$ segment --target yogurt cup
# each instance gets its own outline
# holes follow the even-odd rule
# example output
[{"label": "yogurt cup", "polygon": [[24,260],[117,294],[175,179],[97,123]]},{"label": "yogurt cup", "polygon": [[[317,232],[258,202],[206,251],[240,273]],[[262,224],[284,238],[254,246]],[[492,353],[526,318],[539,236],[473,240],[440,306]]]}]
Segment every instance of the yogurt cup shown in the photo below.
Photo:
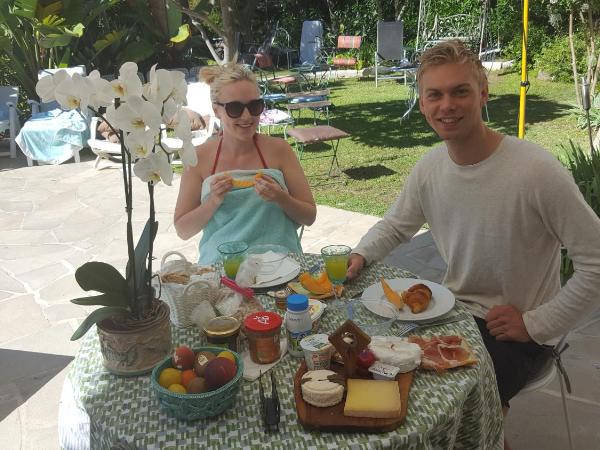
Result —
[{"label": "yogurt cup", "polygon": [[321,316],[322,316],[326,306],[325,304],[316,299],[310,298],[309,301],[309,310],[311,318],[312,324],[312,333],[317,334],[320,323]]},{"label": "yogurt cup", "polygon": [[333,349],[333,345],[330,343],[326,334],[314,334],[306,337],[301,340],[300,345],[303,351],[306,364],[308,370],[320,370],[322,369],[327,370],[330,368],[331,356]]}]

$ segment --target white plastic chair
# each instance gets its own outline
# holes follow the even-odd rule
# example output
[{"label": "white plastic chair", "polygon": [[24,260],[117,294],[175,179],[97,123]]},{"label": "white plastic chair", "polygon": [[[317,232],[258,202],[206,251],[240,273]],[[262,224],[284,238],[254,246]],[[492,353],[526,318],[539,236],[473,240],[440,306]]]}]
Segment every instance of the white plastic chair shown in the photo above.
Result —
[{"label": "white plastic chair", "polygon": [[18,101],[19,88],[14,86],[0,86],[0,132],[4,132],[7,128],[9,130],[10,152],[0,152],[1,157],[10,155],[11,158],[16,158],[16,144],[15,139],[20,128],[20,123],[18,117],[18,113],[19,111],[17,107]]},{"label": "white plastic chair", "polygon": [[90,138],[87,142],[88,145],[97,157],[94,164],[94,168],[98,168],[100,162],[103,158],[109,160],[115,158],[121,159],[121,147],[119,142],[115,143],[105,139],[99,139],[97,136],[97,130],[99,119],[98,117],[92,117],[90,121]]},{"label": "white plastic chair", "polygon": [[566,400],[566,391],[571,394],[571,389],[570,382],[561,360],[561,354],[570,346],[565,342],[567,335],[565,335],[556,346],[552,347],[552,357],[548,359],[545,365],[533,379],[531,380],[519,391],[518,396],[530,392],[536,391],[542,389],[550,384],[558,374],[561,393],[562,403],[570,450],[574,449],[572,436],[570,419],[568,411],[568,406]]}]

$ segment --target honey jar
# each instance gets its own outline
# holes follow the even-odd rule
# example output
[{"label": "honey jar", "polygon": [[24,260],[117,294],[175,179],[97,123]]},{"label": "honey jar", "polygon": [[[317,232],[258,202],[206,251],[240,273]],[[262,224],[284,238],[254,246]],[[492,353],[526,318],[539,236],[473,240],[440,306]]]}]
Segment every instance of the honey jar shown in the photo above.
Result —
[{"label": "honey jar", "polygon": [[240,323],[236,318],[228,316],[220,316],[212,319],[204,326],[203,330],[207,338],[207,342],[213,345],[238,352],[238,337],[240,329]]},{"label": "honey jar", "polygon": [[282,318],[277,313],[265,311],[260,311],[248,315],[244,320],[244,330],[247,335],[251,361],[260,364],[266,364],[271,363],[279,359],[280,355],[280,333],[282,322]]}]

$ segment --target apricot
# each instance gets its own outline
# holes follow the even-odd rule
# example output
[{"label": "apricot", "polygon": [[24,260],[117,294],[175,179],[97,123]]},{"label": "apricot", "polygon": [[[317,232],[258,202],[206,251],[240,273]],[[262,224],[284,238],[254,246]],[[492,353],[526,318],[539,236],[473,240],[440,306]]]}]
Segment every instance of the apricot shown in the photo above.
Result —
[{"label": "apricot", "polygon": [[216,389],[226,384],[235,377],[237,370],[236,365],[229,359],[221,357],[217,357],[208,363],[204,371],[204,377],[210,390]]}]

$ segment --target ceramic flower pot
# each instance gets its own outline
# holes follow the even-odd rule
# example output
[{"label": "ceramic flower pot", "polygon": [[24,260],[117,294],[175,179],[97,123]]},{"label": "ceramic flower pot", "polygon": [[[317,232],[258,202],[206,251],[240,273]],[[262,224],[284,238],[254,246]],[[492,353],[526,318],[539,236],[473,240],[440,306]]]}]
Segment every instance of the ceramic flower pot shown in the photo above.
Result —
[{"label": "ceramic flower pot", "polygon": [[154,366],[170,354],[172,349],[171,334],[168,305],[156,299],[155,312],[147,319],[136,321],[119,321],[112,319],[106,319],[99,323],[97,327],[104,367],[114,374],[124,376],[135,376],[150,372]]}]

